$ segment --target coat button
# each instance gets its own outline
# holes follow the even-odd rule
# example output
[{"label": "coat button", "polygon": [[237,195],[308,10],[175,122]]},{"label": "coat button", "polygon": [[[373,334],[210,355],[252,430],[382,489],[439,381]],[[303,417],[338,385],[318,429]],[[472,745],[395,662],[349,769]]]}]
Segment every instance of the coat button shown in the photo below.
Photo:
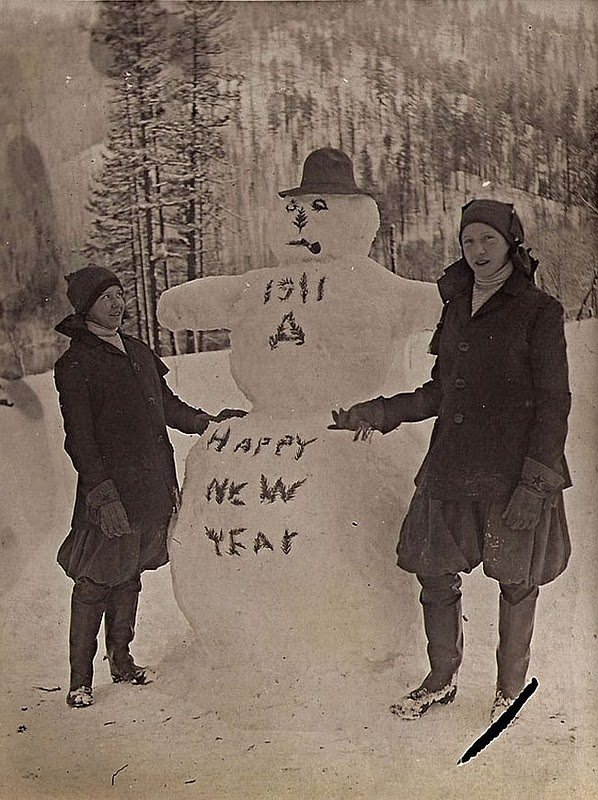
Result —
[{"label": "coat button", "polygon": [[470,348],[470,346],[468,342],[463,341],[459,343],[458,348],[461,352],[468,352]]},{"label": "coat button", "polygon": [[465,379],[459,377],[455,379],[455,386],[457,389],[461,389],[465,388],[467,384],[466,383]]},{"label": "coat button", "polygon": [[136,362],[133,362],[132,365],[135,372],[139,373],[141,369],[140,365]]},{"label": "coat button", "polygon": [[165,439],[163,435],[161,434],[160,433],[157,437],[157,442],[161,444],[162,443],[166,440]]},{"label": "coat button", "polygon": [[464,420],[464,415],[460,413],[457,413],[453,415],[453,422],[457,424],[461,424]]},{"label": "coat button", "polygon": [[151,395],[148,399],[149,404],[151,405],[155,405],[156,403],[156,398],[152,396]]}]

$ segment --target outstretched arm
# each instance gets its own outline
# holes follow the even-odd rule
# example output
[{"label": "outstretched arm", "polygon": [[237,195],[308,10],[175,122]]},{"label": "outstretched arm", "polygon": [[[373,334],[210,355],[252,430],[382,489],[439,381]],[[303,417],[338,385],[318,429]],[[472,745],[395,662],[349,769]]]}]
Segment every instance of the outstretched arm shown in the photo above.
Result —
[{"label": "outstretched arm", "polygon": [[164,291],[158,302],[157,313],[159,324],[171,330],[213,330],[222,328],[230,329],[234,305],[241,295],[243,287],[243,276],[211,276],[190,281]]}]

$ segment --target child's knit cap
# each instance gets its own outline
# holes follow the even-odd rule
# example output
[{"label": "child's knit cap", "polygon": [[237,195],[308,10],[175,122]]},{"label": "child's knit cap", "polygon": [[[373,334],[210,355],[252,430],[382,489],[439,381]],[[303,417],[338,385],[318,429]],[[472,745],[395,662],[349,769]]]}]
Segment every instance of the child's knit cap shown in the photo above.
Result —
[{"label": "child's knit cap", "polygon": [[92,266],[80,269],[65,276],[68,285],[67,290],[67,296],[77,314],[84,316],[104,291],[111,286],[115,285],[124,288],[116,274],[105,268]]}]

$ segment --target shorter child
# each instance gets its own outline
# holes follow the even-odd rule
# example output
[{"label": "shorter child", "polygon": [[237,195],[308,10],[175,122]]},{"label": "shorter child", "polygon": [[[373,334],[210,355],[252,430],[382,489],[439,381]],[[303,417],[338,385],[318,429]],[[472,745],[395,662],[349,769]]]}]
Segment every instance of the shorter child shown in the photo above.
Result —
[{"label": "shorter child", "polygon": [[185,403],[170,390],[164,377],[168,369],[146,344],[119,331],[125,308],[123,288],[117,276],[104,268],[86,267],[67,276],[67,295],[75,311],[55,328],[72,340],[69,348],[55,364],[55,378],[66,435],[65,447],[79,476],[71,529],[58,554],[58,562],[75,583],[72,593],[69,643],[71,673],[67,704],[79,708],[92,705],[93,664],[101,622],[104,617],[106,646],[112,680],[142,684],[146,679],[144,668],[136,665],[128,649],[134,635],[141,572],[167,564],[166,534],[170,517],[177,507],[179,493],[172,449],[166,426],[191,434],[202,434],[210,422],[243,415],[245,411],[225,409],[216,418]]}]

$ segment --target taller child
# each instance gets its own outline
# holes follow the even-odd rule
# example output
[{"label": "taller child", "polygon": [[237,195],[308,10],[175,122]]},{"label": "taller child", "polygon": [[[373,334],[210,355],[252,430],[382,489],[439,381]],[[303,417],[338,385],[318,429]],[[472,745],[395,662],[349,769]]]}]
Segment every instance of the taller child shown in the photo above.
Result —
[{"label": "taller child", "polygon": [[397,550],[399,567],[417,574],[431,669],[420,686],[391,708],[394,714],[411,719],[419,717],[434,703],[447,704],[454,699],[463,650],[460,572],[469,572],[482,561],[485,573],[500,583],[498,673],[492,720],[510,705],[525,684],[539,586],[556,578],[565,568],[571,551],[561,491],[571,484],[564,454],[570,399],[562,307],[558,301],[533,285],[533,273],[536,263],[522,246],[525,233],[513,205],[492,200],[474,200],[463,207],[459,233],[463,257],[447,269],[437,284],[445,306],[429,351],[437,356],[430,381],[411,393],[379,398],[333,413],[337,428],[376,428],[385,433],[404,423],[437,417],[426,457],[416,478],[416,490],[403,524]]}]

